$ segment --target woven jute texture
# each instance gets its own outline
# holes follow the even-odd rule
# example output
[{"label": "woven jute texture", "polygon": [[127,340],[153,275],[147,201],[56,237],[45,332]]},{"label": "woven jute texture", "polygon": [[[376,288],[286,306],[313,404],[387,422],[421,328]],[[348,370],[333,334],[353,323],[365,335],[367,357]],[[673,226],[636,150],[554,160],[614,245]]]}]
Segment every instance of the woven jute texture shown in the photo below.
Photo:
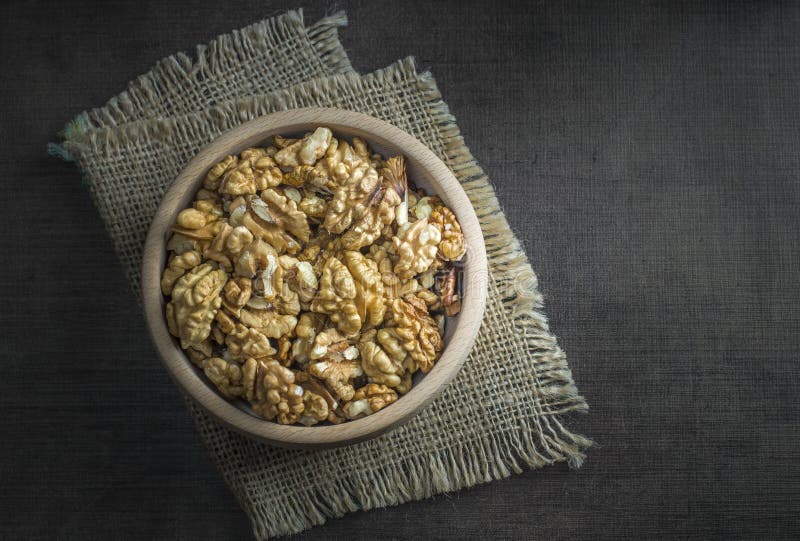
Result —
[{"label": "woven jute texture", "polygon": [[82,114],[67,126],[63,142],[51,150],[78,163],[134,289],[138,294],[140,256],[147,228],[166,187],[198,150],[223,132],[243,122],[274,111],[309,106],[339,107],[359,111],[387,120],[423,141],[454,171],[474,205],[483,230],[489,258],[490,282],[485,318],[473,351],[458,376],[437,400],[404,426],[373,440],[339,449],[312,451],[285,450],[258,443],[224,429],[193,404],[189,405],[202,438],[219,470],[250,518],[257,538],[297,532],[348,512],[392,505],[501,478],[522,470],[565,461],[578,466],[591,442],[567,429],[564,415],[588,409],[575,387],[564,354],[548,330],[535,275],[501,211],[489,180],[468,151],[430,73],[418,73],[411,58],[364,76],[354,73],[337,38],[337,28],[347,22],[340,13],[306,28],[300,13],[291,12],[222,37],[198,49],[194,60],[180,54],[164,60],[102,108]]}]

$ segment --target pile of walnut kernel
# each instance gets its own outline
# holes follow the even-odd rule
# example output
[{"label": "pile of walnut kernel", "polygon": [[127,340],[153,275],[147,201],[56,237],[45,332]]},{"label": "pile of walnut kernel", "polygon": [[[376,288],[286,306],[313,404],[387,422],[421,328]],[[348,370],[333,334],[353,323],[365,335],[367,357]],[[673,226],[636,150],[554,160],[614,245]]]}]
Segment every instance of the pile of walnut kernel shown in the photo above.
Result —
[{"label": "pile of walnut kernel", "polygon": [[282,424],[312,425],[325,421],[336,423],[369,415],[389,405],[411,389],[413,373],[430,371],[442,352],[445,316],[454,316],[460,310],[455,263],[465,255],[465,242],[456,216],[437,198],[408,186],[403,156],[383,160],[356,137],[352,144],[336,139],[328,128],[321,127],[299,139],[275,137],[272,147],[247,149],[238,156],[229,156],[210,169],[191,207],[180,212],[167,247],[170,253],[160,287],[167,298],[166,317],[170,333],[225,397],[246,399],[258,415]]}]

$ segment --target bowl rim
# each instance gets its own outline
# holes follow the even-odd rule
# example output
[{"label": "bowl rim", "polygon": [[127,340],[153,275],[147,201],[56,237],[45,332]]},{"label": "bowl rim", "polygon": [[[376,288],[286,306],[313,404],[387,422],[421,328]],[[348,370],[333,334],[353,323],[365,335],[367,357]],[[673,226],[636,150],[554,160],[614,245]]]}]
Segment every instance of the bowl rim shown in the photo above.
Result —
[{"label": "bowl rim", "polygon": [[[477,215],[467,195],[453,173],[428,147],[411,135],[390,123],[365,114],[343,109],[310,107],[271,113],[243,123],[223,133],[203,148],[186,164],[162,198],[149,229],[142,256],[142,299],[147,327],[160,359],[180,388],[217,421],[243,435],[272,444],[287,447],[330,447],[344,445],[372,438],[407,421],[442,392],[460,370],[473,345],[481,324],[488,290],[488,274],[486,250]],[[168,331],[164,314],[165,301],[160,288],[160,280],[166,261],[166,241],[175,217],[194,196],[208,169],[229,154],[238,153],[274,135],[308,130],[312,126],[328,126],[335,133],[345,131],[345,137],[360,136],[370,143],[381,140],[402,150],[409,166],[422,168],[437,186],[436,194],[443,197],[459,219],[468,249],[464,276],[462,308],[456,327],[434,368],[394,404],[370,416],[336,425],[311,426],[282,425],[256,417],[224,398],[208,385]]]}]

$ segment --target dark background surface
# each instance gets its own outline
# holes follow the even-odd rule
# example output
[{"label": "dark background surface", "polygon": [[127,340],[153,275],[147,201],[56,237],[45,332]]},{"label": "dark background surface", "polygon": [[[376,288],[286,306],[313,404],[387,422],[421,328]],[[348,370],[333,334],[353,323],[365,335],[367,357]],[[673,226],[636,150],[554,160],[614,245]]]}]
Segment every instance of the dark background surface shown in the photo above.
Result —
[{"label": "dark background surface", "polygon": [[[495,183],[510,222],[526,246],[546,298],[546,311],[592,412],[571,420],[571,426],[599,442],[580,471],[558,465],[446,496],[331,521],[299,538],[529,538],[552,539],[639,538],[797,538],[800,534],[798,435],[800,205],[800,3],[481,3],[375,2],[365,0],[306,5],[307,21],[343,7],[351,19],[341,38],[356,68],[365,73],[409,54],[432,70],[473,151]],[[298,4],[291,2],[138,2],[5,2],[0,8],[0,74],[0,169],[3,179],[0,284],[0,362],[0,538],[247,539],[250,525],[208,460],[175,388],[155,357],[137,307],[75,166],[46,157],[45,146],[69,118],[108,99],[160,58]]]}]

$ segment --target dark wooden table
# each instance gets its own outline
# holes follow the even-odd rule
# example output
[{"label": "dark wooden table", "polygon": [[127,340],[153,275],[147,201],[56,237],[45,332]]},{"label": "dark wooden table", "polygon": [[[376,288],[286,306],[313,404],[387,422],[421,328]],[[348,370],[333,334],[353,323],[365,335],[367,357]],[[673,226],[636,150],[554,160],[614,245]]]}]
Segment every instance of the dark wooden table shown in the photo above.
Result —
[{"label": "dark wooden table", "polygon": [[[570,422],[598,442],[583,468],[551,467],[447,496],[334,520],[299,537],[306,539],[528,538],[549,539],[644,538],[797,538],[800,534],[799,378],[800,344],[800,5],[770,2],[504,3],[363,1],[306,5],[308,21],[336,8],[346,8],[352,25],[341,36],[356,68],[365,73],[409,54],[433,72],[475,155],[494,181],[510,222],[525,243],[545,294],[551,325],[569,356],[576,379],[593,410]],[[176,390],[156,360],[135,303],[76,168],[46,155],[45,145],[72,115],[104,102],[161,57],[294,6],[291,2],[199,1],[139,2],[4,2],[1,6],[0,170],[3,178],[0,284],[2,294],[0,358],[0,539],[243,539],[249,536],[249,524],[208,460]]]}]

